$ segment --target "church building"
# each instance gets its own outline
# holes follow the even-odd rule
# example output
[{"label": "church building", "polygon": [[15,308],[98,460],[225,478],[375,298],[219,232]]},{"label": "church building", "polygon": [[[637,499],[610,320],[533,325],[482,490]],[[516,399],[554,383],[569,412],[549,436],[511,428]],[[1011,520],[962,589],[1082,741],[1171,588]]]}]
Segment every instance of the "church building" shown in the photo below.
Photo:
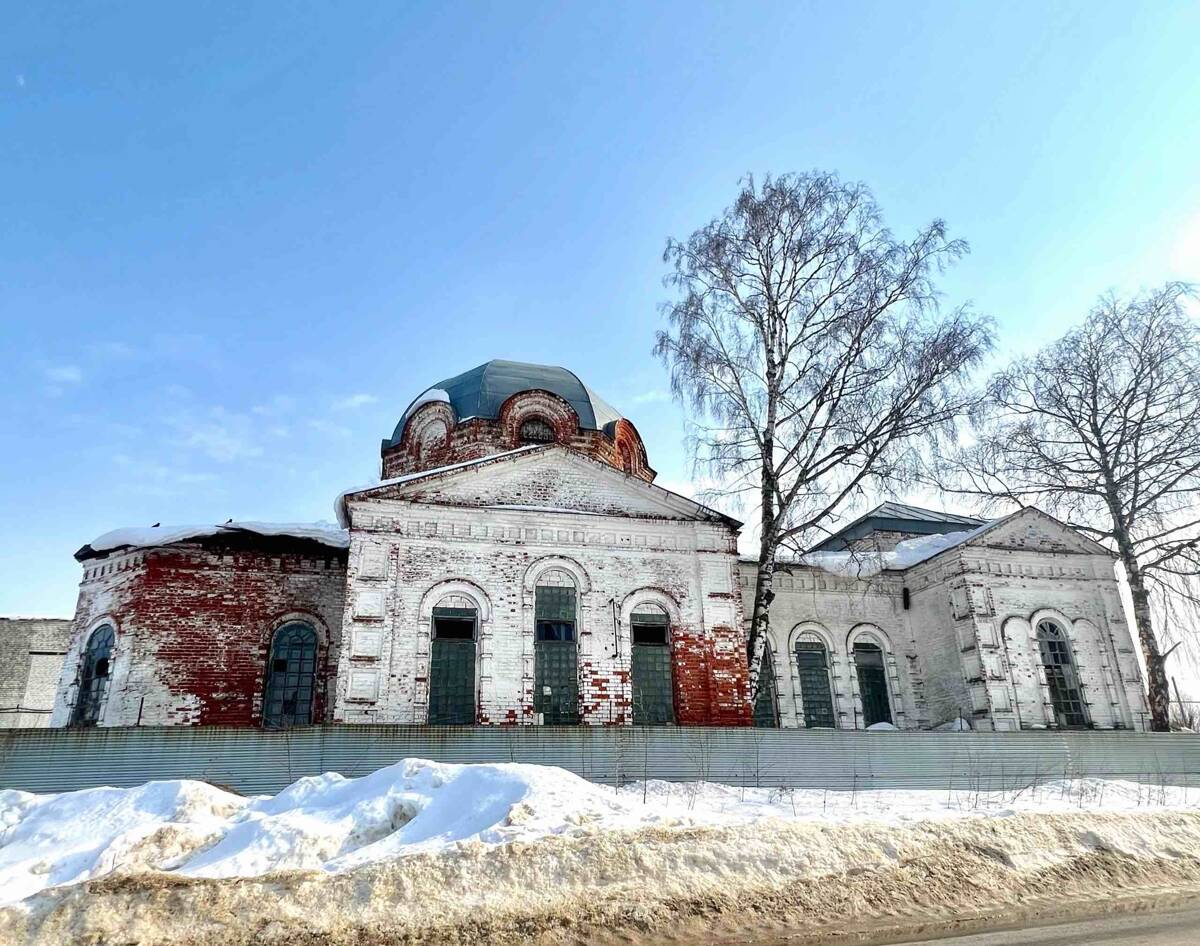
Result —
[{"label": "church building", "polygon": [[753,702],[748,687],[746,632],[756,570],[736,555],[740,522],[660,486],[636,426],[566,369],[493,360],[428,388],[411,403],[381,446],[382,482],[343,493],[335,502],[339,525],[248,522],[113,530],[79,549],[83,578],[51,726],[208,725],[282,727],[319,723],[445,725],[686,725],[901,729],[1145,728],[1146,712],[1139,666],[1124,615],[1109,551],[1034,508],[992,522],[887,502],[777,572],[764,685]]}]

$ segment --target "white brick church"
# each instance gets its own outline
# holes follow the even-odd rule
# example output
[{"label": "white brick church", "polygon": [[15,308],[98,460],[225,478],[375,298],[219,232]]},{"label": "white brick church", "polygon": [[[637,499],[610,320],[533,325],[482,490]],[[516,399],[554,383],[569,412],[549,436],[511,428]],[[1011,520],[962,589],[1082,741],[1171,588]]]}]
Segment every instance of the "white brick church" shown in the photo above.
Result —
[{"label": "white brick church", "polygon": [[384,481],[338,497],[339,528],[253,523],[114,531],[79,549],[84,577],[51,725],[178,725],[291,726],[323,722],[464,725],[699,725],[927,729],[1146,728],[1142,683],[1109,552],[1051,517],[1030,508],[992,522],[885,502],[776,575],[766,684],[752,705],[747,686],[745,623],[753,595],[754,566],[737,558],[738,521],[658,486],[635,425],[565,369],[495,360],[430,387],[413,401],[381,448]]}]

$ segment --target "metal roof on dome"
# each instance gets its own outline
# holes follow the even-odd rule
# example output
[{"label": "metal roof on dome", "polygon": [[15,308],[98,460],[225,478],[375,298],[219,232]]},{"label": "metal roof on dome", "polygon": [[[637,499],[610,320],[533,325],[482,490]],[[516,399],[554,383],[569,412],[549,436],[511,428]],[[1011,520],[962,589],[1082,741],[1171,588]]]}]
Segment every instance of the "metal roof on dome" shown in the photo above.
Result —
[{"label": "metal roof on dome", "polygon": [[416,408],[431,401],[448,402],[453,408],[457,422],[476,417],[496,419],[503,403],[514,394],[529,390],[546,390],[566,400],[578,414],[581,428],[602,430],[623,416],[598,396],[573,373],[566,368],[502,360],[492,360],[468,371],[430,386],[407,407],[385,447],[399,442],[406,422]]}]

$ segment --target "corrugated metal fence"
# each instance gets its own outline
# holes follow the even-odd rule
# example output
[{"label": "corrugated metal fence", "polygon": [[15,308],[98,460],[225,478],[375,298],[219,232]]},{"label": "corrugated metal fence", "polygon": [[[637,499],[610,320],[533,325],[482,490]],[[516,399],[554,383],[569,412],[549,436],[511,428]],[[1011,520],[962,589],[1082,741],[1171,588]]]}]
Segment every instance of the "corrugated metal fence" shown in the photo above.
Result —
[{"label": "corrugated metal fence", "polygon": [[850,789],[915,787],[972,790],[1011,788],[1063,777],[1127,778],[1153,784],[1200,784],[1200,735],[1087,732],[962,733],[872,733],[851,731],[694,728],[542,727],[503,728],[328,725],[277,731],[215,727],[64,730],[11,730],[0,735],[0,787],[45,792],[104,785],[128,786],[152,779],[188,777],[209,781],[244,793],[275,792],[299,777],[332,771],[356,777],[409,756],[448,762],[522,762],[562,766],[590,780],[612,784],[640,779],[697,780],[771,787]]}]

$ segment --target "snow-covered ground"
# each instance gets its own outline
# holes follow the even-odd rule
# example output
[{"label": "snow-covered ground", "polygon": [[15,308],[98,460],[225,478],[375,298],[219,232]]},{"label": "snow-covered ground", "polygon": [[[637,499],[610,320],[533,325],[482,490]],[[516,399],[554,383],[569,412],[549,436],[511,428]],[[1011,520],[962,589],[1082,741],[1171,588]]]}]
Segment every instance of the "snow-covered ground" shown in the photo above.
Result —
[{"label": "snow-covered ground", "polygon": [[874,791],[844,792],[740,788],[704,783],[638,782],[618,789],[590,783],[560,768],[516,764],[450,765],[409,758],[361,778],[349,779],[333,773],[302,779],[276,795],[246,798],[197,781],[159,781],[128,789],[100,788],[50,796],[0,790],[0,903],[14,905],[47,888],[77,884],[106,875],[161,871],[183,878],[250,878],[292,869],[336,874],[420,855],[481,854],[502,845],[538,845],[551,839],[651,832],[657,840],[697,829],[764,826],[766,836],[778,822],[841,824],[870,822],[900,825],[968,818],[996,818],[1022,813],[1128,812],[1200,809],[1200,790],[1094,780],[1047,781],[1013,791]]}]

